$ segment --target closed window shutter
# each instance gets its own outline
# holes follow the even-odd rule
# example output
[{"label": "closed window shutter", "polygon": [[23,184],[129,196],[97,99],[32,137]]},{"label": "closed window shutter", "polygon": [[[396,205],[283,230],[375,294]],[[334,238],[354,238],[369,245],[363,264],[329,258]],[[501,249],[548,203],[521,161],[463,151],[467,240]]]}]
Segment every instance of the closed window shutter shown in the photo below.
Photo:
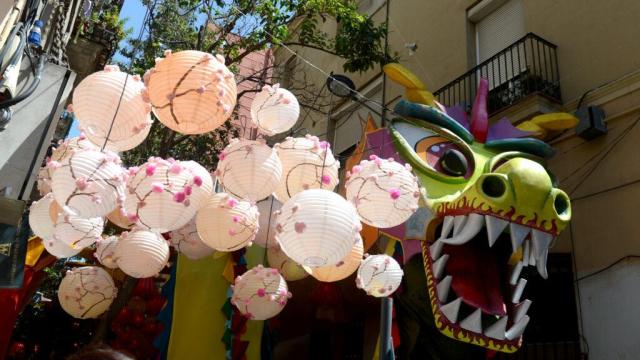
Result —
[{"label": "closed window shutter", "polygon": [[477,59],[479,64],[507,47],[525,35],[524,14],[522,0],[509,0],[476,23]]}]

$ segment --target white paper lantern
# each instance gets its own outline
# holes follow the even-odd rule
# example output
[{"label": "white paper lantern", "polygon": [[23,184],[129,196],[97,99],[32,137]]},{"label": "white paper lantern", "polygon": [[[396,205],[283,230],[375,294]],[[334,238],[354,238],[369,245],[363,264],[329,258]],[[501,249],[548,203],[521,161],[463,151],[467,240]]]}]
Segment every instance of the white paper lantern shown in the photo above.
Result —
[{"label": "white paper lantern", "polygon": [[276,222],[274,212],[278,210],[282,207],[282,203],[272,196],[270,196],[265,199],[260,201],[256,205],[259,212],[259,228],[253,243],[263,247],[274,247],[278,245],[275,239],[275,226]]},{"label": "white paper lantern", "polygon": [[98,148],[86,138],[84,134],[79,135],[81,136],[74,137],[59,141],[57,147],[53,148],[50,158],[47,159],[47,164],[40,169],[37,176],[37,186],[41,196],[51,192],[51,180],[53,173],[59,166],[62,161],[78,150],[97,150]]},{"label": "white paper lantern", "polygon": [[252,320],[266,320],[280,313],[291,296],[285,280],[276,269],[268,268],[259,265],[238,276],[235,280],[231,302],[245,316]]},{"label": "white paper lantern", "polygon": [[324,266],[336,263],[346,256],[351,249],[362,226],[352,205],[339,195],[328,190],[318,189],[312,189],[298,193],[284,204],[276,218],[276,238],[285,254],[300,264],[312,267]]},{"label": "white paper lantern", "polygon": [[103,229],[104,219],[100,217],[88,218],[84,218],[74,214],[60,213],[54,227],[53,239],[63,242],[75,249],[81,249],[90,246],[100,239]]},{"label": "white paper lantern", "polygon": [[214,250],[202,242],[196,228],[195,219],[194,219],[187,224],[187,225],[180,229],[171,232],[169,241],[176,250],[192,260],[197,260],[213,254]]},{"label": "white paper lantern", "polygon": [[287,137],[285,141],[274,146],[283,165],[283,173],[282,178],[275,192],[275,196],[282,202],[286,201],[292,196],[303,190],[318,188],[333,190],[339,181],[339,177],[338,173],[340,164],[334,157],[330,149],[329,143],[320,140],[314,136],[307,135],[306,137],[300,138]]},{"label": "white paper lantern", "polygon": [[112,223],[117,226],[123,229],[132,229],[135,225],[135,221],[131,221],[127,215],[126,211],[122,208],[117,208],[105,217]]},{"label": "white paper lantern", "polygon": [[94,266],[86,266],[77,268],[67,271],[58,288],[58,299],[63,310],[72,316],[79,319],[96,318],[106,311],[110,306],[117,294],[117,289],[111,277],[104,269]]},{"label": "white paper lantern", "polygon": [[49,193],[37,201],[33,202],[30,208],[29,219],[29,224],[34,234],[44,240],[53,238],[54,230],[54,223],[51,218],[50,213],[51,207],[55,202],[53,194]]},{"label": "white paper lantern", "polygon": [[396,260],[387,255],[366,255],[358,270],[356,281],[356,286],[366,291],[369,296],[380,297],[390,296],[399,286],[402,280],[403,272]]},{"label": "white paper lantern", "polygon": [[198,233],[202,241],[208,246],[216,250],[228,252],[236,250],[249,245],[253,240],[258,230],[258,212],[257,207],[245,201],[240,201],[225,193],[218,193],[211,197],[206,206],[199,211],[196,217],[196,224]]},{"label": "white paper lantern", "polygon": [[417,209],[421,191],[416,176],[412,173],[409,164],[403,165],[391,159],[387,160],[372,155],[369,160],[365,160],[351,169],[346,184],[346,197],[353,203],[357,210],[361,220],[365,223],[378,228],[388,228],[403,224]]},{"label": "white paper lantern", "polygon": [[117,268],[118,266],[115,260],[115,251],[118,244],[118,236],[110,236],[105,238],[98,240],[96,244],[96,250],[94,255],[99,262],[104,266],[108,268],[113,269]]},{"label": "white paper lantern", "polygon": [[298,119],[300,111],[299,104],[296,97],[289,91],[280,87],[278,83],[271,86],[268,85],[264,86],[261,92],[256,95],[251,105],[251,115],[253,123],[256,125],[260,132],[270,136],[288,131],[294,126]]},{"label": "white paper lantern", "polygon": [[224,123],[232,113],[236,103],[237,91],[234,76],[224,64],[224,58],[220,55],[215,56],[203,52],[191,50],[173,53],[169,50],[165,52],[165,58],[156,58],[156,65],[145,74],[145,81],[148,87],[150,100],[153,106],[153,112],[163,124],[176,131],[186,134],[201,134],[214,130]]},{"label": "white paper lantern", "polygon": [[305,278],[309,275],[302,266],[291,259],[281,250],[279,246],[267,248],[267,257],[270,268],[276,268],[287,281],[296,281]]},{"label": "white paper lantern", "polygon": [[166,232],[179,229],[187,224],[201,207],[205,205],[213,191],[213,182],[207,171],[195,162],[170,160],[153,157],[139,168],[129,168],[130,175],[127,185],[127,196],[125,200],[125,209],[130,220],[135,221],[140,228],[161,232]]},{"label": "white paper lantern", "polygon": [[224,187],[225,191],[240,199],[246,199],[256,202],[269,196],[277,187],[282,175],[282,164],[275,151],[262,141],[232,139],[230,143],[219,155],[219,160],[215,174]]},{"label": "white paper lantern", "polygon": [[307,267],[303,268],[316,279],[323,282],[334,282],[342,280],[348,277],[356,271],[362,262],[364,249],[363,246],[363,242],[362,237],[358,236],[355,244],[347,256],[334,265],[313,268]]},{"label": "white paper lantern", "polygon": [[125,170],[120,166],[121,162],[119,157],[115,153],[90,150],[76,151],[62,161],[61,165],[54,173],[52,179],[52,191],[57,202],[69,212],[73,212],[85,218],[105,216],[124,203],[125,193],[125,184],[127,177]]},{"label": "white paper lantern", "polygon": [[58,258],[66,258],[71,257],[76,255],[82,251],[81,247],[74,248],[64,242],[54,238],[48,239],[42,239],[45,248],[47,252],[54,256]]},{"label": "white paper lantern", "polygon": [[166,240],[159,233],[143,230],[122,233],[115,251],[115,260],[118,267],[127,275],[137,278],[145,278],[155,276],[166,266],[169,258],[170,251]]},{"label": "white paper lantern", "polygon": [[107,137],[106,149],[117,151],[123,151],[131,149],[140,144],[148,135],[152,121],[150,114],[151,107],[149,103],[144,84],[138,75],[129,75],[120,71],[116,65],[107,65],[103,71],[95,72],[82,80],[74,90],[73,97],[73,111],[79,121],[79,126],[84,132],[89,140],[100,147],[104,145]]}]

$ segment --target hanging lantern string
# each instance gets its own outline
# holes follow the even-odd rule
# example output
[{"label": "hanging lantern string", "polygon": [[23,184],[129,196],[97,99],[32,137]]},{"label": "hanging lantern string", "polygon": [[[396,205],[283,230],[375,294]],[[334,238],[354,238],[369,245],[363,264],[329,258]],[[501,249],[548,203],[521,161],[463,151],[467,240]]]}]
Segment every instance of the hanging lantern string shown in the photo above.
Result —
[{"label": "hanging lantern string", "polygon": [[330,148],[328,147],[330,146],[328,142],[327,141],[326,147],[324,150],[324,154],[322,166],[321,170],[320,183],[320,189],[322,189],[324,184],[324,178],[325,174],[324,174],[326,166],[326,159]]},{"label": "hanging lantern string", "polygon": [[273,215],[273,207],[274,199],[272,194],[271,196],[271,200],[269,214],[269,218],[268,218],[266,235],[265,244],[265,248],[263,258],[263,265],[266,266],[267,260],[267,252],[269,244],[269,237],[271,220]]}]

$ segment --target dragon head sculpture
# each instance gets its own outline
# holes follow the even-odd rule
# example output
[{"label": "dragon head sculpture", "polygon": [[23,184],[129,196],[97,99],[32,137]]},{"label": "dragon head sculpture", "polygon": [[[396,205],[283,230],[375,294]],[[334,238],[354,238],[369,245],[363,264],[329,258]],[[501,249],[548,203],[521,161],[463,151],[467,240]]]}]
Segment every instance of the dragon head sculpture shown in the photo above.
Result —
[{"label": "dragon head sculpture", "polygon": [[[571,217],[570,199],[565,192],[557,188],[554,178],[544,164],[553,152],[550,146],[541,140],[528,137],[530,133],[514,127],[505,119],[489,125],[486,103],[488,85],[486,80],[480,80],[475,102],[470,117],[460,108],[447,108],[437,103],[414,76],[397,64],[385,66],[385,71],[391,79],[407,87],[407,97],[413,101],[401,100],[394,111],[403,117],[394,119],[384,131],[393,146],[394,155],[412,166],[426,192],[423,203],[421,222],[425,223],[425,238],[410,241],[407,237],[395,236],[402,240],[405,260],[414,255],[421,254],[426,280],[428,300],[436,328],[450,338],[500,352],[514,352],[521,346],[523,333],[529,321],[527,311],[532,302],[521,296],[527,281],[523,274],[539,273],[543,278],[547,277],[546,261],[549,247],[553,239],[564,229]],[[567,113],[553,116],[546,114],[545,121],[568,126],[575,123]]]}]

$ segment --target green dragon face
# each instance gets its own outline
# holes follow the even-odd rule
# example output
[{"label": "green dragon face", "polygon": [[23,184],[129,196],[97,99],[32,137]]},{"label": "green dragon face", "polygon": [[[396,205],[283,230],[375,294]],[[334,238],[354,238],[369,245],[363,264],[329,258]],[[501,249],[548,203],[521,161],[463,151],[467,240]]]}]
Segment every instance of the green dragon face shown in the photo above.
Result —
[{"label": "green dragon face", "polygon": [[421,243],[430,301],[436,325],[441,332],[454,339],[503,352],[514,352],[521,346],[523,333],[529,320],[527,312],[531,302],[521,297],[527,280],[522,277],[524,267],[535,267],[542,278],[547,278],[546,263],[549,245],[571,218],[570,200],[566,193],[556,187],[552,176],[544,166],[544,159],[553,152],[543,141],[527,138],[487,139],[486,124],[484,134],[471,126],[471,131],[436,107],[403,101],[396,107],[396,112],[405,117],[393,121],[389,128],[396,149],[402,158],[410,163],[426,191],[424,202],[433,215],[427,227],[427,241]]}]

